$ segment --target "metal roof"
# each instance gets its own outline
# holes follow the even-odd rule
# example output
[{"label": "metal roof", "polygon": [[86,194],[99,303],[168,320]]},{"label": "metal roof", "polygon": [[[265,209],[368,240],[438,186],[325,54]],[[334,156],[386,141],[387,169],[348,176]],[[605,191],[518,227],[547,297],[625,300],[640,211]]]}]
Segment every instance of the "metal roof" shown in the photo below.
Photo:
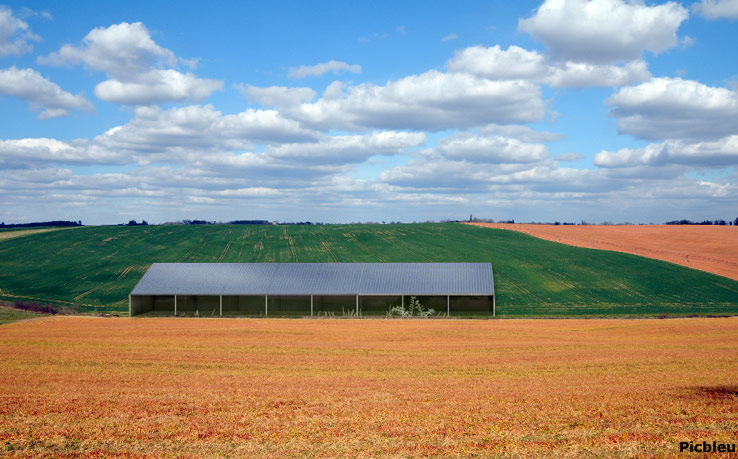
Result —
[{"label": "metal roof", "polygon": [[403,295],[494,295],[494,288],[491,264],[487,263],[153,263],[130,294],[135,295]]}]

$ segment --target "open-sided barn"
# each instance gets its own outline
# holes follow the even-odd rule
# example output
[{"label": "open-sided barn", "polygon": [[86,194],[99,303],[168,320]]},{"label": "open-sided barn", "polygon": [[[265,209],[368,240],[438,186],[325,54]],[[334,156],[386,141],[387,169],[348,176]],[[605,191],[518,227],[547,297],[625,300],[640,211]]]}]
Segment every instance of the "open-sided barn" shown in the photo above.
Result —
[{"label": "open-sided barn", "polygon": [[129,296],[129,311],[131,316],[147,313],[158,313],[178,315],[250,315],[273,316],[308,315],[385,315],[392,306],[408,307],[410,297],[415,297],[425,308],[451,315],[495,315],[494,285],[492,267],[490,263],[153,263]]}]

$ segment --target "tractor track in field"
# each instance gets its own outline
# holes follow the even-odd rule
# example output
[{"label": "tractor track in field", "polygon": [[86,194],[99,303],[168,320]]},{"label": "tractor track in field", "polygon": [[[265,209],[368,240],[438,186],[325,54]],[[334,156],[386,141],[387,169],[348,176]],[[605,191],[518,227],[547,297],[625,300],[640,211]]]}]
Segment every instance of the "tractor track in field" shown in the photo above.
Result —
[{"label": "tractor track in field", "polygon": [[217,260],[216,263],[220,263],[224,258],[228,252],[231,246],[232,242],[232,241],[229,240],[226,245],[223,251],[220,256]]}]

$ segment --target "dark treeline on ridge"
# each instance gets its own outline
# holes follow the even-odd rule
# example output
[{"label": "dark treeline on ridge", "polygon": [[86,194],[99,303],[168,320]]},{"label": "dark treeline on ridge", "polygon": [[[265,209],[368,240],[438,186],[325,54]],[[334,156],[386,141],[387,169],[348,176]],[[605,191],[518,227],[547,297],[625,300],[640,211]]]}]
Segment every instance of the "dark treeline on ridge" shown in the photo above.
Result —
[{"label": "dark treeline on ridge", "polygon": [[738,226],[738,217],[733,221],[726,221],[722,219],[714,220],[715,221],[706,220],[697,222],[684,219],[666,222],[667,225],[715,225],[722,226],[729,225]]},{"label": "dark treeline on ridge", "polygon": [[68,227],[83,226],[81,221],[76,222],[72,221],[47,221],[45,222],[33,222],[29,223],[9,224],[6,225],[4,222],[0,223],[0,228],[23,228],[46,227]]}]

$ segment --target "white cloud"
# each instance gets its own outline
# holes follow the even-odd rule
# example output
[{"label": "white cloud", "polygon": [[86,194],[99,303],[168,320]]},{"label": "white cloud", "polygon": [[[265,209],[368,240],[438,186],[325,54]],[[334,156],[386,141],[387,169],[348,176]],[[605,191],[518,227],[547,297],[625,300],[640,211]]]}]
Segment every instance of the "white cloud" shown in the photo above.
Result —
[{"label": "white cloud", "polygon": [[526,126],[516,125],[504,125],[489,124],[478,129],[479,132],[486,135],[497,135],[514,138],[522,141],[535,143],[540,142],[549,142],[565,138],[565,136],[557,133],[545,132],[536,131]]},{"label": "white cloud", "polygon": [[123,158],[119,152],[91,147],[88,140],[64,141],[47,138],[26,138],[14,140],[0,140],[0,163],[7,167],[16,167],[33,162],[40,162],[70,164],[121,163]]},{"label": "white cloud", "polygon": [[101,71],[117,79],[128,80],[133,79],[138,74],[147,72],[151,67],[167,66],[171,67],[176,65],[176,57],[172,51],[161,47],[152,40],[147,28],[140,22],[130,24],[124,22],[106,28],[100,27],[92,30],[85,36],[81,47],[68,44],[62,46],[59,51],[48,56],[39,58],[40,63],[55,65],[83,64],[91,69]]},{"label": "white cloud", "polygon": [[32,33],[27,23],[16,17],[11,10],[0,4],[0,56],[14,55],[15,56],[32,51],[33,47],[30,42],[33,41],[39,41],[40,37]]},{"label": "white cloud", "polygon": [[38,118],[45,119],[66,116],[69,110],[92,110],[92,105],[82,95],[74,95],[61,89],[59,86],[45,78],[33,69],[19,69],[11,67],[0,71],[0,93],[20,98],[29,102],[33,108],[40,107],[44,108]]},{"label": "white cloud", "polygon": [[295,88],[282,87],[278,86],[264,87],[247,86],[239,84],[235,86],[241,93],[252,101],[266,107],[274,107],[278,108],[287,107],[293,107],[298,105],[302,102],[312,101],[318,95],[313,89],[305,87]]},{"label": "white cloud", "polygon": [[676,78],[656,78],[636,86],[622,88],[605,102],[612,107],[611,114],[619,118],[618,127],[620,132],[648,139],[716,139],[738,132],[738,92],[725,88],[711,87],[695,81]]},{"label": "white cloud", "polygon": [[55,65],[82,64],[91,69],[104,72],[109,79],[97,85],[95,89],[96,96],[105,101],[134,105],[144,105],[172,101],[176,102],[205,100],[212,92],[222,89],[223,81],[197,78],[193,73],[182,73],[172,68],[176,66],[178,61],[173,52],[160,46],[154,42],[145,26],[141,22],[130,24],[125,22],[105,28],[97,28],[88,33],[80,47],[67,44],[61,47],[59,51],[38,59],[39,63]]},{"label": "white cloud", "polygon": [[297,107],[283,110],[283,114],[313,128],[326,129],[417,129],[440,130],[478,126],[490,123],[504,124],[533,122],[543,118],[545,109],[540,90],[535,84],[524,81],[492,81],[466,74],[429,71],[420,75],[409,76],[382,86],[365,83],[360,85],[345,87],[337,83],[328,87],[322,98],[310,103],[304,103]]},{"label": "white cloud", "polygon": [[[547,160],[521,164],[513,164],[483,163],[449,158],[429,153],[425,155],[420,155],[403,165],[384,170],[379,176],[379,180],[390,185],[406,188],[413,191],[426,190],[433,192],[447,194],[488,193],[500,186],[509,187],[502,192],[511,193],[530,192],[535,189],[550,192],[554,191],[577,190],[585,191],[594,184],[597,189],[603,185],[596,185],[596,181],[603,178],[598,171],[582,170],[559,167],[555,161]],[[589,189],[590,194],[595,190]]]},{"label": "white cloud", "polygon": [[140,108],[136,110],[136,117],[125,125],[111,129],[94,139],[95,143],[108,149],[127,151],[137,156],[138,161],[151,161],[159,158],[177,161],[177,157],[186,160],[192,154],[199,156],[203,151],[228,151],[250,149],[253,142],[277,143],[288,142],[313,141],[317,138],[317,134],[300,127],[297,122],[283,118],[276,111],[248,109],[237,114],[223,115],[209,104],[205,106],[190,106],[165,110],[154,108]]},{"label": "white cloud", "polygon": [[615,152],[602,151],[595,156],[594,164],[601,167],[612,168],[640,166],[646,165],[651,166],[656,166],[668,164],[680,164],[707,167],[716,167],[738,165],[738,135],[732,135],[715,141],[687,142],[680,140],[668,140],[658,144],[652,143],[643,148],[635,149],[624,148]]},{"label": "white cloud", "polygon": [[73,163],[96,164],[148,164],[156,162],[202,164],[219,155],[235,157],[234,152],[252,149],[252,142],[276,143],[314,142],[319,138],[317,133],[301,128],[297,122],[282,118],[276,111],[248,109],[238,114],[224,115],[208,106],[190,106],[165,110],[154,107],[139,107],[133,120],[126,124],[112,128],[90,140],[84,139],[66,141],[44,138],[30,138],[0,141],[0,162],[7,167],[39,162],[66,164]]},{"label": "white cloud", "polygon": [[457,160],[462,160],[479,163],[529,163],[544,160],[549,156],[549,151],[545,145],[537,143],[526,143],[516,139],[500,136],[479,136],[467,133],[460,133],[441,139],[437,144],[437,150],[447,158]]},{"label": "white cloud", "polygon": [[320,138],[318,143],[284,144],[272,146],[266,152],[269,157],[282,161],[309,163],[315,164],[324,163],[347,164],[364,162],[370,157],[376,155],[395,155],[404,152],[406,148],[418,146],[426,142],[426,135],[422,133],[382,131],[364,135],[328,136]]},{"label": "white cloud", "polygon": [[587,157],[583,154],[578,152],[569,152],[565,153],[559,154],[554,157],[555,160],[562,162],[571,162],[581,160]]},{"label": "white cloud", "polygon": [[691,47],[696,43],[696,39],[690,36],[684,36],[684,37],[680,39],[679,44],[682,50],[683,49],[687,49]]},{"label": "white cloud", "polygon": [[453,40],[458,39],[458,35],[455,33],[451,33],[441,38],[440,41],[444,42]]},{"label": "white cloud", "polygon": [[53,16],[48,10],[42,11],[36,11],[26,7],[23,7],[19,12],[18,16],[23,19],[26,19],[32,17],[40,17],[47,20],[53,20]]},{"label": "white cloud", "polygon": [[713,20],[722,18],[733,19],[738,19],[738,0],[702,0],[698,3],[694,3],[692,6],[693,10],[707,19]]},{"label": "white cloud", "polygon": [[516,46],[510,46],[506,51],[498,45],[488,48],[476,46],[466,48],[458,52],[447,64],[450,71],[468,73],[491,80],[505,80],[520,79],[538,83],[544,83],[554,88],[565,87],[581,88],[591,86],[607,87],[628,85],[649,79],[651,76],[647,69],[647,64],[641,60],[632,61],[624,65],[598,64],[568,61],[550,63],[546,57],[536,51],[529,51]]},{"label": "white cloud", "polygon": [[682,22],[688,18],[688,11],[678,3],[672,2],[653,6],[649,6],[640,1],[608,0],[546,0],[536,11],[532,17],[519,20],[518,29],[529,34],[535,39],[543,42],[556,57],[568,60],[600,63],[628,61],[640,58],[645,50],[658,54],[678,44],[677,30]]},{"label": "white cloud", "polygon": [[516,46],[509,46],[507,50],[503,50],[498,44],[492,47],[474,46],[468,47],[456,52],[455,56],[446,64],[451,72],[463,72],[493,80],[508,80],[521,79],[539,81],[549,73],[549,67],[544,56],[535,51],[529,51]]},{"label": "white cloud", "polygon": [[289,77],[298,79],[313,76],[320,76],[331,71],[334,75],[344,71],[357,74],[362,72],[362,69],[360,65],[351,65],[345,62],[341,61],[330,60],[330,61],[310,66],[303,66],[290,68],[288,72]]},{"label": "white cloud", "polygon": [[183,73],[170,69],[155,69],[138,75],[133,81],[108,80],[96,85],[94,92],[97,97],[108,102],[132,105],[144,105],[171,102],[202,101],[213,92],[221,89],[223,85],[222,81],[197,78],[193,73]]},{"label": "white cloud", "polygon": [[565,87],[579,88],[588,87],[607,87],[622,86],[636,83],[647,80],[651,77],[645,62],[641,60],[636,60],[620,66],[614,65],[604,65],[584,63],[577,63],[569,61],[552,68],[552,73],[543,81],[554,88]]}]

